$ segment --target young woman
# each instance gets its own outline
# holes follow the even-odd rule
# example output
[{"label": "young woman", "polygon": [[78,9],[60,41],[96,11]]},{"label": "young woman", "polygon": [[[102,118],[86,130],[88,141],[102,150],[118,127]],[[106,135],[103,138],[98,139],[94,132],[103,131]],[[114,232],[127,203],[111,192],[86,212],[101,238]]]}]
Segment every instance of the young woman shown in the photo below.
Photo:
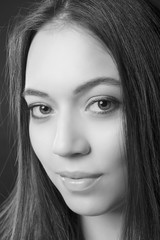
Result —
[{"label": "young woman", "polygon": [[8,49],[9,74],[10,78],[10,101],[17,142],[18,176],[16,185],[12,194],[9,199],[2,208],[1,215],[1,239],[20,240],[36,239],[77,240],[160,240],[160,150],[159,145],[160,133],[160,23],[157,10],[146,0],[44,0],[14,28],[10,37]]}]

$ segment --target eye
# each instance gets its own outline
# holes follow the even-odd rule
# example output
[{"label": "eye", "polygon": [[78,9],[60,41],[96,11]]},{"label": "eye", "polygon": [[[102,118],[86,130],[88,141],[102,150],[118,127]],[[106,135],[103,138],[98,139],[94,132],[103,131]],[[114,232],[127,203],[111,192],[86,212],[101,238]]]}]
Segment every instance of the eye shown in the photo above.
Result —
[{"label": "eye", "polygon": [[49,116],[54,112],[52,108],[44,104],[39,104],[35,105],[31,105],[30,104],[29,109],[31,113],[31,115],[32,117],[37,119],[41,119],[45,118]]},{"label": "eye", "polygon": [[86,108],[86,111],[89,111],[93,113],[94,114],[107,114],[115,110],[119,107],[120,103],[118,100],[118,99],[111,97],[102,97],[100,98],[96,98],[90,101]]}]

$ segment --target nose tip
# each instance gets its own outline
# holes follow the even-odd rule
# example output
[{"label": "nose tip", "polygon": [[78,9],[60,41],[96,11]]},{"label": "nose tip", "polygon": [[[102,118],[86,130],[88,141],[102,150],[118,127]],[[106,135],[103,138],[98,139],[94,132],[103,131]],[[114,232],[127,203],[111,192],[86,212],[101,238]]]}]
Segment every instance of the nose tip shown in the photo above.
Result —
[{"label": "nose tip", "polygon": [[86,141],[84,140],[76,140],[72,142],[65,141],[61,141],[57,139],[54,143],[53,146],[53,153],[62,157],[68,157],[72,156],[85,155],[89,153],[90,152],[90,148]]},{"label": "nose tip", "polygon": [[72,127],[68,127],[62,128],[64,127],[58,129],[57,131],[53,142],[52,149],[53,153],[62,157],[68,157],[73,156],[84,155],[88,154],[91,150],[90,145],[86,138],[82,132],[81,130],[81,134],[78,130],[75,131]]}]

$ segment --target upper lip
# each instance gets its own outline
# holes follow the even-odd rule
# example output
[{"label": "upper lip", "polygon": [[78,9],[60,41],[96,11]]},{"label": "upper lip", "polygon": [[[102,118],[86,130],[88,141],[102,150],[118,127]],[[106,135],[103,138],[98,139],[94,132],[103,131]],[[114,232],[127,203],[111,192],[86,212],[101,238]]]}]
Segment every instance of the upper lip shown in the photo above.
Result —
[{"label": "upper lip", "polygon": [[64,171],[62,172],[58,172],[58,174],[62,177],[77,179],[88,178],[97,178],[103,174],[98,173],[94,173],[84,172],[77,171],[73,172]]}]

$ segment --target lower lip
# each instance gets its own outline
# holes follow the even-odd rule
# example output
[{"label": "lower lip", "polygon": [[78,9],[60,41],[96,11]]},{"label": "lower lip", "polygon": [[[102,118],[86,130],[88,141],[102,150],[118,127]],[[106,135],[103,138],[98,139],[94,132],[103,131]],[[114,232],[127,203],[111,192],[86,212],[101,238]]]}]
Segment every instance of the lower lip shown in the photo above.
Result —
[{"label": "lower lip", "polygon": [[101,177],[102,176],[100,176],[96,178],[89,178],[75,179],[64,177],[61,176],[62,181],[65,187],[70,191],[78,192],[87,190],[91,188],[97,184]]}]

